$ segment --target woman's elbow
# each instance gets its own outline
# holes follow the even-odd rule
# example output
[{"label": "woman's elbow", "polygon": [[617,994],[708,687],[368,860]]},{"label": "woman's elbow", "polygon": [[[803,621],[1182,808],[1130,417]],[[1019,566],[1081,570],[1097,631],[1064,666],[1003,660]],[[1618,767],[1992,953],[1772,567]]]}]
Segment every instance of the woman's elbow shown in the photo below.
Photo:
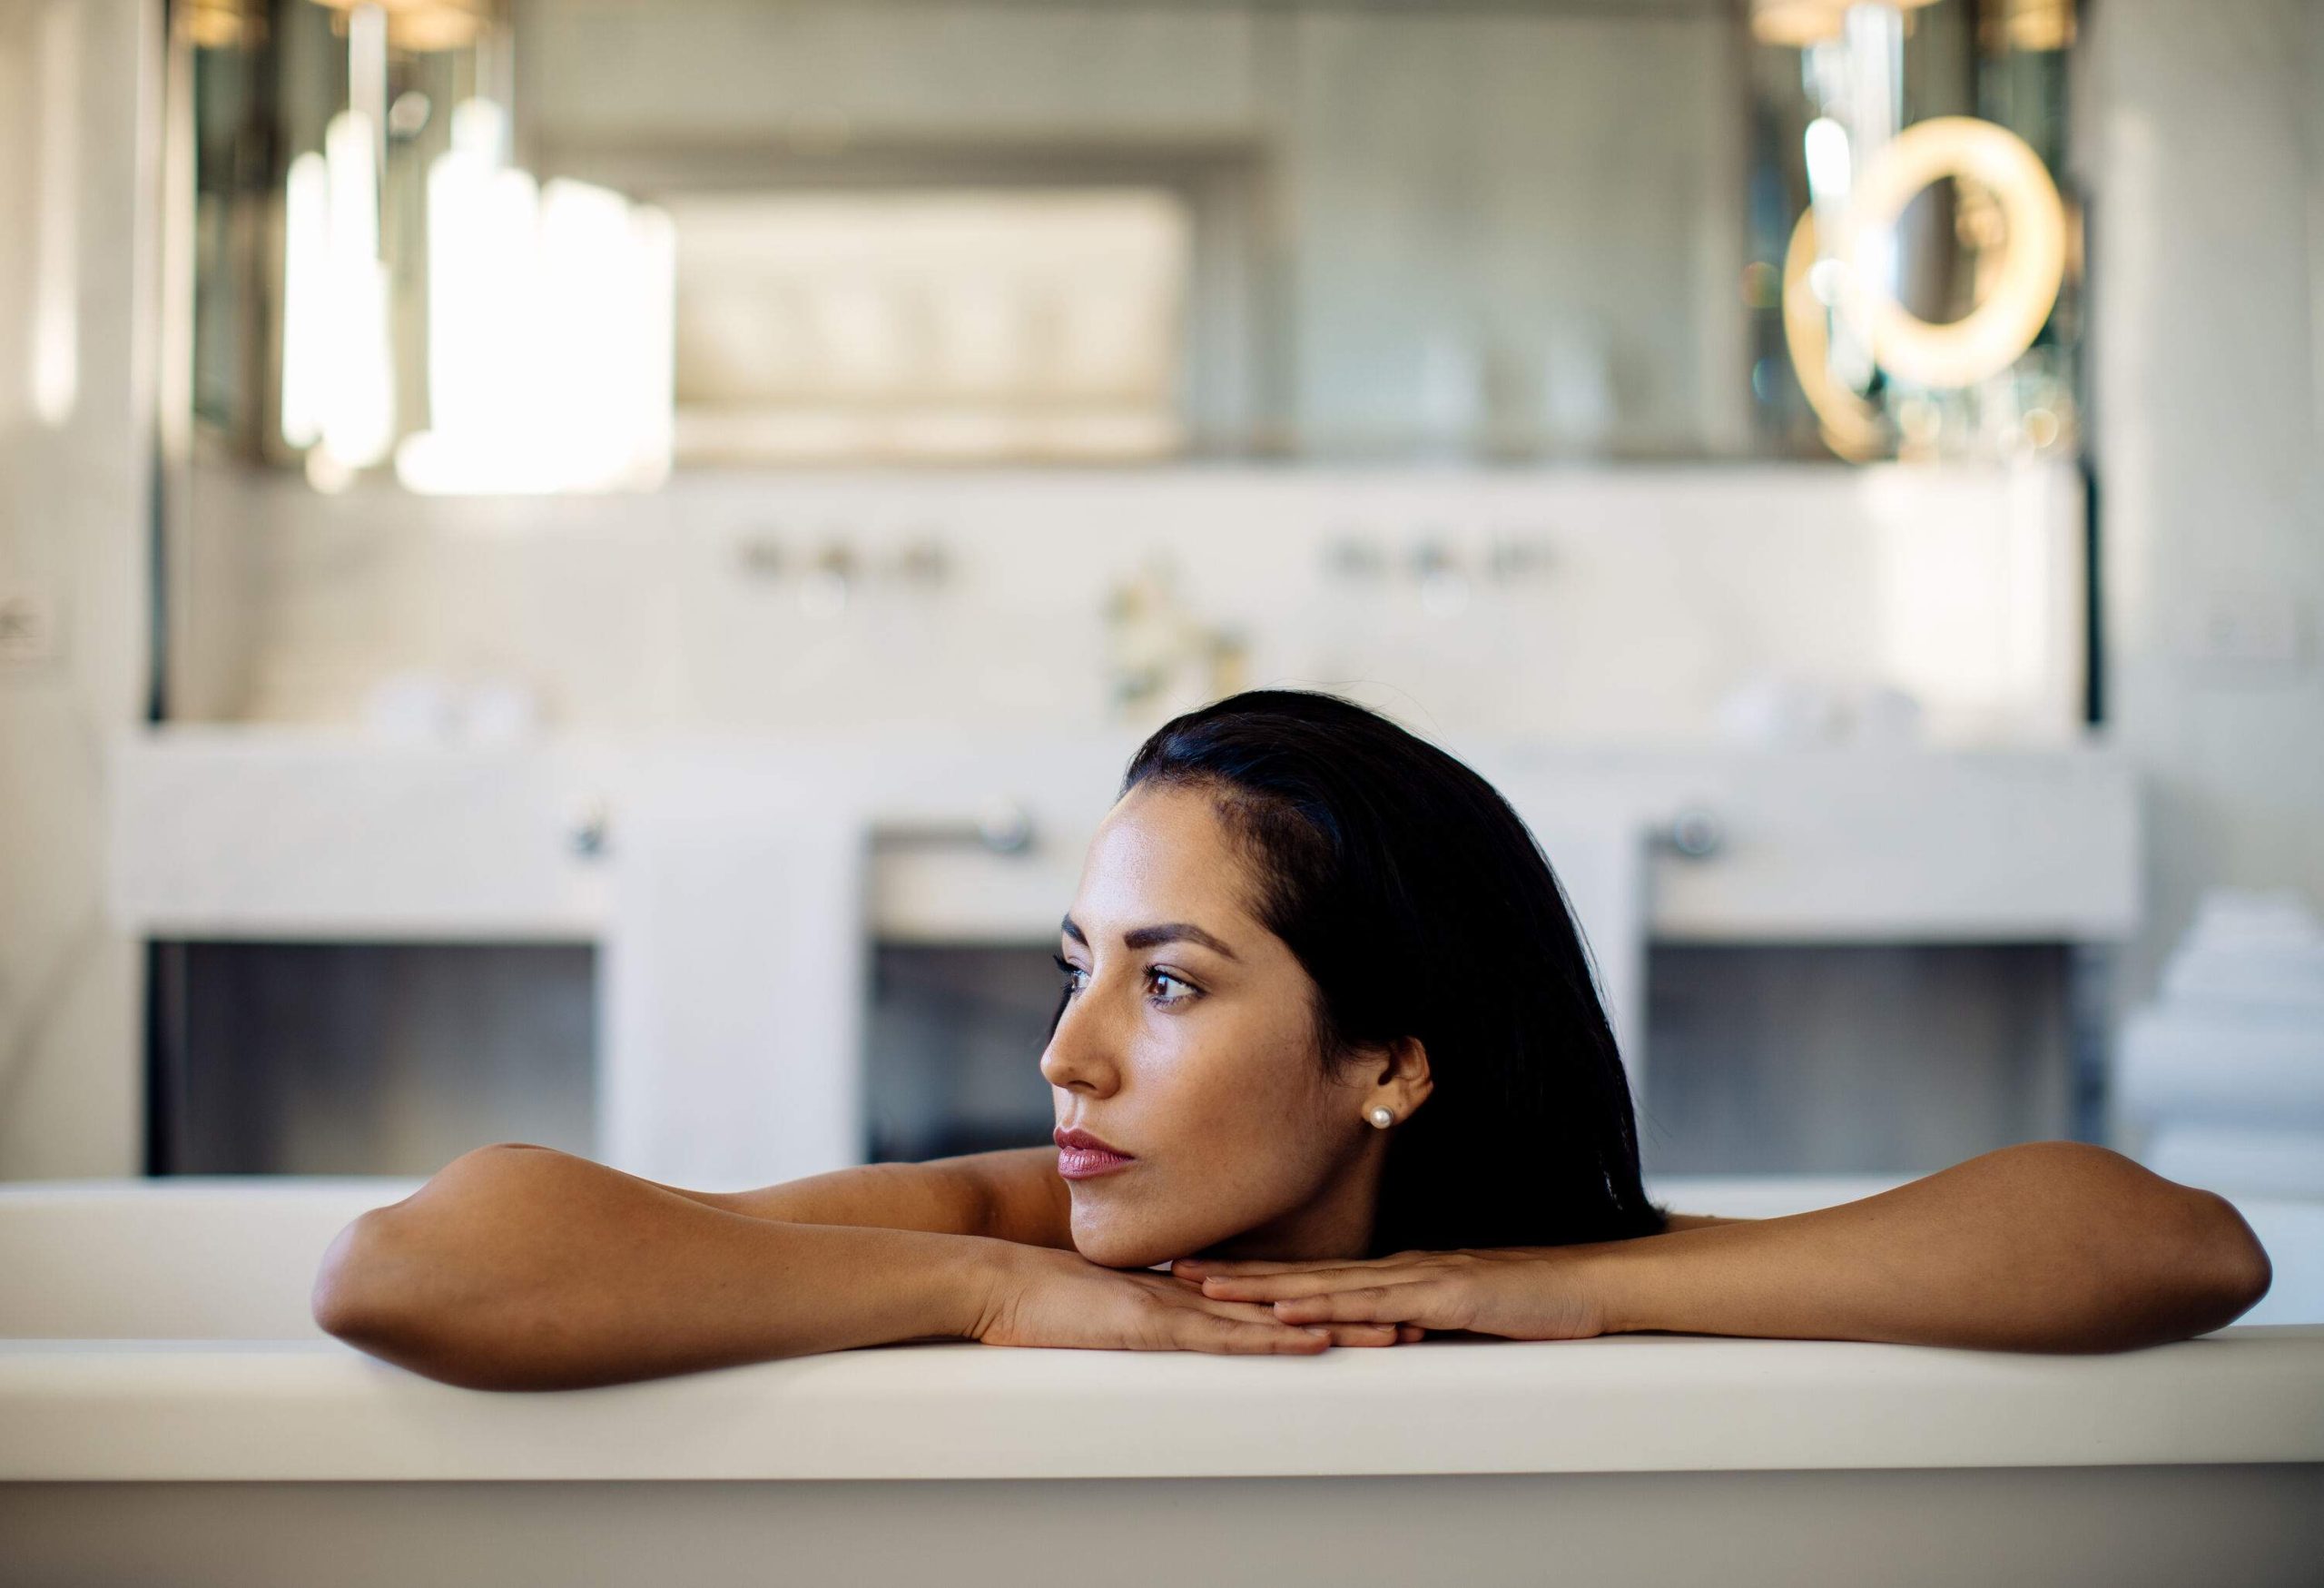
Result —
[{"label": "woman's elbow", "polygon": [[[468,1252],[460,1218],[435,1216],[410,1200],[363,1213],[339,1234],[324,1252],[310,1297],[312,1319],[320,1330],[371,1356],[433,1378],[468,1387],[501,1387],[507,1376],[490,1361],[488,1325],[509,1326],[519,1308],[507,1276],[488,1271]],[[463,1159],[448,1168],[429,1187],[463,1173],[472,1175],[485,1167]]]},{"label": "woman's elbow", "polygon": [[430,1299],[440,1287],[440,1277],[431,1273],[429,1255],[415,1247],[409,1230],[399,1226],[394,1208],[368,1211],[340,1232],[325,1252],[310,1293],[310,1311],[316,1326],[327,1334],[369,1355],[432,1377],[454,1381],[466,1350],[450,1325],[453,1312]]},{"label": "woman's elbow", "polygon": [[385,1209],[375,1209],[360,1216],[339,1233],[325,1251],[310,1293],[310,1309],[315,1324],[326,1333],[355,1345],[379,1336],[386,1328],[395,1289],[382,1272],[389,1264],[380,1248],[388,1238],[381,1228]]},{"label": "woman's elbow", "polygon": [[377,1209],[356,1219],[327,1248],[310,1298],[314,1323],[327,1334],[378,1359],[438,1381],[467,1388],[496,1389],[527,1386],[453,1325],[450,1313],[428,1304],[425,1287],[413,1268],[415,1258],[387,1216],[392,1209]]},{"label": "woman's elbow", "polygon": [[2216,1316],[2201,1332],[2224,1327],[2250,1309],[2266,1295],[2272,1283],[2272,1264],[2263,1246],[2232,1204],[2212,1191],[2190,1190],[2197,1209],[2194,1221],[2201,1232],[2191,1266],[2201,1275],[2209,1310]]},{"label": "woman's elbow", "polygon": [[2211,1191],[2173,1185],[2168,1217],[2156,1221],[2170,1233],[2152,1241],[2143,1266],[2151,1277],[2143,1286],[2152,1301],[2148,1332],[2133,1344],[2162,1343],[2190,1338],[2224,1327],[2250,1310],[2267,1292],[2272,1281],[2271,1264],[2265,1249],[2230,1201]]},{"label": "woman's elbow", "polygon": [[454,1159],[407,1198],[361,1214],[334,1238],[323,1256],[310,1299],[314,1319],[325,1331],[343,1338],[376,1331],[390,1318],[410,1316],[427,1290],[441,1284],[460,1248],[472,1243],[478,1224],[489,1227],[523,1197],[537,1163],[563,1156],[549,1149],[500,1142],[471,1150]]},{"label": "woman's elbow", "polygon": [[2213,1192],[2164,1179],[2122,1154],[2091,1144],[2058,1141],[2033,1143],[2003,1151],[2017,1164],[2041,1174],[2044,1194],[2081,1207],[2086,1252],[2104,1255],[2087,1277],[2109,1300],[2097,1338],[2069,1348],[2117,1349],[2190,1337],[2223,1327],[2251,1308],[2269,1290],[2273,1275],[2267,1252],[2232,1203]]}]

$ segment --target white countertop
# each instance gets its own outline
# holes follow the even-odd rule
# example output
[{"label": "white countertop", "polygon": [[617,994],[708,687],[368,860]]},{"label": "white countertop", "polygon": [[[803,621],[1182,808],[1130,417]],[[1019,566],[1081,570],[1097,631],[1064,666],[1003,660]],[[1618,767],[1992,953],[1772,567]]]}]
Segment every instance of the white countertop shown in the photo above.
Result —
[{"label": "white countertop", "polygon": [[2117,1356],[2054,1357],[1862,1344],[1638,1336],[1547,1344],[1458,1338],[1297,1358],[1011,1349],[946,1342],[838,1353],[596,1390],[502,1395],[441,1386],[328,1341],[9,1341],[0,1348],[0,1480],[867,1479],[1138,1477],[2324,1463],[2324,1327],[2235,1327],[2202,1339]]},{"label": "white countertop", "polygon": [[[871,922],[892,941],[1046,942],[1078,875],[1087,839],[1111,802],[1135,735],[984,741],[872,734],[839,738],[684,737],[616,743],[553,739],[497,749],[395,745],[345,733],[271,727],[176,726],[132,736],[113,747],[112,912],[122,928],[151,938],[595,941],[606,932],[625,833],[655,787],[766,786],[852,823],[868,847]],[[1643,844],[1682,812],[1699,812],[1718,828],[1717,853],[1695,859],[1651,847],[1645,925],[1654,939],[1677,942],[2062,942],[2110,940],[2132,931],[2140,915],[2137,776],[2125,759],[2095,743],[2015,749],[1559,746],[1512,741],[1454,745],[1540,828],[1574,809],[1628,812]],[[993,806],[1022,812],[1033,838],[1020,853],[991,853],[971,843],[888,844],[881,833],[967,828]],[[605,853],[576,852],[574,834],[595,814],[608,824]]]}]

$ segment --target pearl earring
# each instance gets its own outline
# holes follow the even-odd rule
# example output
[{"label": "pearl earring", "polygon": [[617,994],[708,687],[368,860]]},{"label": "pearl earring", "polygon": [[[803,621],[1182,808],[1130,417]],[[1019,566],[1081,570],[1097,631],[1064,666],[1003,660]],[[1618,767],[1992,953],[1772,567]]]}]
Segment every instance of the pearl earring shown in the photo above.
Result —
[{"label": "pearl earring", "polygon": [[1395,1122],[1395,1115],[1388,1107],[1383,1105],[1372,1108],[1368,1112],[1367,1117],[1371,1124],[1377,1129],[1387,1129]]}]

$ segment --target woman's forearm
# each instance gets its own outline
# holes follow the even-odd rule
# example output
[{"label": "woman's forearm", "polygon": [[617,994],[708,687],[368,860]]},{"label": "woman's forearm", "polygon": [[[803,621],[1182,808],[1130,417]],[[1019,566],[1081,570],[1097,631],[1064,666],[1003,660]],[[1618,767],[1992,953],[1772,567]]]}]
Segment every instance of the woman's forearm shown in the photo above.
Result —
[{"label": "woman's forearm", "polygon": [[2270,1278],[2267,1255],[2231,1206],[2214,1195],[2169,1182],[2103,1148],[2049,1141],[1995,1151],[1876,1197],[1810,1214],[1689,1229],[1593,1248],[1609,1328],[1768,1336],[1856,1339],[2038,1351],[2110,1351],[2182,1338],[2226,1325],[2264,1294]]},{"label": "woman's forearm", "polygon": [[314,1313],[324,1328],[372,1354],[432,1377],[476,1388],[544,1389],[597,1385],[897,1340],[964,1334],[975,1327],[995,1240],[910,1230],[787,1223],[726,1211],[580,1158],[534,1149],[497,1148],[467,1155],[404,1202],[364,1215],[332,1244],[315,1287]]}]

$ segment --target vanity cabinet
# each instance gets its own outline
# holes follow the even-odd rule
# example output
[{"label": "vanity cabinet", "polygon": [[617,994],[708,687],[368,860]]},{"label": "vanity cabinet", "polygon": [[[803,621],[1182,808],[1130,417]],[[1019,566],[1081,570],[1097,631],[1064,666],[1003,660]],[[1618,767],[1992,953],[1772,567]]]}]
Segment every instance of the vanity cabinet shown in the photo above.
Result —
[{"label": "vanity cabinet", "polygon": [[[483,1140],[549,1137],[649,1177],[712,1188],[764,1183],[881,1156],[918,1156],[1043,1139],[1049,1101],[1034,1063],[1053,1003],[1052,938],[1130,742],[714,744],[422,752],[299,733],[172,728],[119,747],[113,825],[113,909],[155,948],[153,1129],[161,1169],[419,1173]],[[1535,827],[1581,919],[1634,1075],[1648,1166],[1661,1172],[1915,1171],[2027,1136],[2101,1133],[2105,950],[2138,922],[2139,819],[2134,775],[2108,751],[1578,751],[1497,744],[1462,748]],[[406,1130],[347,1128],[375,1087],[405,1095]],[[310,1128],[269,1136],[231,1121],[282,1110],[304,1089]]]}]

